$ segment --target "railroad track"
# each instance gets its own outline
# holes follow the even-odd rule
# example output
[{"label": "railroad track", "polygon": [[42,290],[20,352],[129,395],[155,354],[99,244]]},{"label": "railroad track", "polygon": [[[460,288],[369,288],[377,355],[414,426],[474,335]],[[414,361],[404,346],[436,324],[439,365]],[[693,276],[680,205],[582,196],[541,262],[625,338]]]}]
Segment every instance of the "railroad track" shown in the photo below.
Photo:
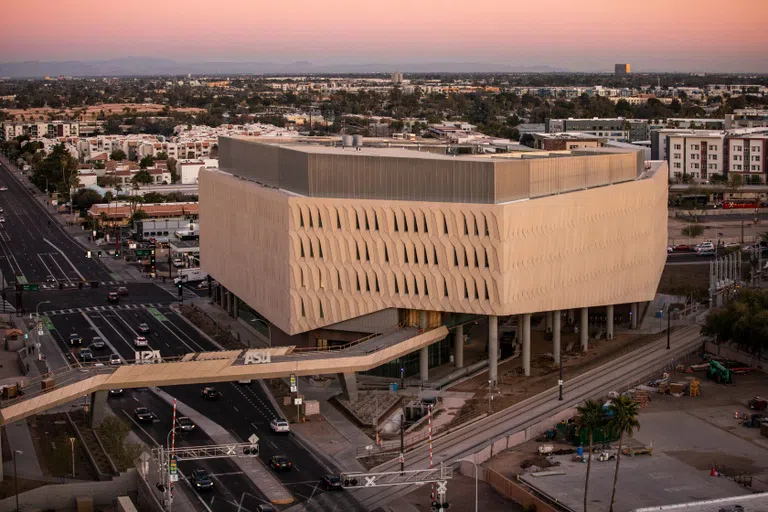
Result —
[{"label": "railroad track", "polygon": [[[494,414],[481,421],[438,437],[433,442],[434,463],[452,463],[457,459],[479,452],[498,440],[537,424],[590,398],[604,397],[609,391],[622,391],[645,382],[666,368],[672,369],[676,363],[698,350],[702,342],[698,325],[693,325],[674,332],[671,351],[666,350],[666,336],[660,339],[565,382],[563,401],[558,400],[559,389],[554,387],[505,410]],[[374,510],[392,500],[410,492],[414,488],[406,486],[401,488],[389,488],[385,487],[353,491],[367,510]],[[429,462],[428,446],[423,446],[406,454],[406,469],[427,469]],[[375,467],[374,472],[395,471],[399,469],[399,463],[396,459]]]}]

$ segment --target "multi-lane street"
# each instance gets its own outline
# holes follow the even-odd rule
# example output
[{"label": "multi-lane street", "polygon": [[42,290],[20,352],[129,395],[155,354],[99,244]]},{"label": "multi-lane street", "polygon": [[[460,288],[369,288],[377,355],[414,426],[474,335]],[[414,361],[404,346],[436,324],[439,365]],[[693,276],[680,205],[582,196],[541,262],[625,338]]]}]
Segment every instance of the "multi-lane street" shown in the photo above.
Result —
[{"label": "multi-lane street", "polygon": [[[102,339],[105,347],[90,349],[94,359],[107,365],[114,354],[124,363],[134,359],[136,350],[159,350],[163,357],[220,349],[212,341],[191,325],[171,307],[178,298],[174,289],[151,282],[125,282],[110,272],[100,260],[87,258],[85,248],[73,240],[6,167],[2,166],[0,185],[9,189],[0,193],[0,204],[4,208],[5,224],[0,224],[0,266],[7,282],[6,291],[13,282],[45,284],[57,280],[56,286],[41,286],[40,291],[23,291],[24,308],[28,312],[39,311],[47,334],[42,337],[43,349],[53,370],[64,365],[75,366],[82,357],[81,350],[91,345],[95,336]],[[219,425],[240,442],[255,433],[260,439],[260,461],[265,464],[272,455],[285,455],[294,463],[291,471],[275,474],[298,502],[307,502],[307,510],[365,510],[347,493],[327,493],[317,485],[323,475],[338,471],[321,462],[292,434],[273,434],[268,423],[279,415],[260,383],[256,381],[250,384],[227,383],[214,386],[223,396],[212,402],[201,397],[203,385],[177,386],[163,390]],[[188,476],[195,467],[203,467],[214,477],[214,490],[200,495],[203,509],[221,511],[237,509],[240,503],[243,511],[253,510],[267,499],[251,478],[231,459],[213,459],[204,461],[180,463],[180,471]],[[130,423],[139,437],[150,446],[164,445],[172,426],[172,406],[150,389],[124,390],[123,395],[109,397],[110,409]],[[178,447],[214,443],[201,429],[176,435]],[[157,417],[153,423],[140,424],[132,420],[134,409],[142,406],[150,409]],[[128,290],[117,305],[108,303],[107,295],[121,286]],[[75,283],[98,281],[99,287],[79,289]],[[147,339],[147,347],[137,347],[135,340],[140,335]],[[73,346],[69,340],[74,333],[82,339],[82,344]],[[145,324],[149,332],[140,332],[139,324]],[[59,290],[58,282],[65,283]]]}]

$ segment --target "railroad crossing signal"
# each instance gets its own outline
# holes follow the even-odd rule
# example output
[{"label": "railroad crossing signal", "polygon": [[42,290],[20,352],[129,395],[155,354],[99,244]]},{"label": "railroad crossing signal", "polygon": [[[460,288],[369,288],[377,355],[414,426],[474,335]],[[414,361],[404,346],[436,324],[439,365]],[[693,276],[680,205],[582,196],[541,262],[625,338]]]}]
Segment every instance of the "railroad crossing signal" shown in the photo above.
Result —
[{"label": "railroad crossing signal", "polygon": [[296,375],[291,373],[290,378],[290,392],[297,392],[297,382]]}]

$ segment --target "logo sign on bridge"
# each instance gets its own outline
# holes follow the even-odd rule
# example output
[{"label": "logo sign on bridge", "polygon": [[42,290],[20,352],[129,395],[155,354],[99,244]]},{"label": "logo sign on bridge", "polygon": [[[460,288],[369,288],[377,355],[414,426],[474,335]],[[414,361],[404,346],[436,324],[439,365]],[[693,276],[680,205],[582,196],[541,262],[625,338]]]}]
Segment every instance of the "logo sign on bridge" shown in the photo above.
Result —
[{"label": "logo sign on bridge", "polygon": [[154,350],[150,351],[135,351],[135,358],[136,364],[151,364],[157,362],[163,362],[159,350]]},{"label": "logo sign on bridge", "polygon": [[244,358],[244,364],[262,364],[271,362],[271,354],[269,350],[257,349],[246,351]]}]

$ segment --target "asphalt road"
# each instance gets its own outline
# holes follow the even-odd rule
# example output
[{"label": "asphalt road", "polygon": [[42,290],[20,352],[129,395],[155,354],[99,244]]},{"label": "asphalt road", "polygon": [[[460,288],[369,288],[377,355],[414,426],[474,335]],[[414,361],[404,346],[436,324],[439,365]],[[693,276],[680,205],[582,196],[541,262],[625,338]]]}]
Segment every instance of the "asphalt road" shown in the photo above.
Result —
[{"label": "asphalt road", "polygon": [[28,188],[20,183],[16,177],[12,176],[6,166],[0,161],[0,186],[7,187],[7,191],[0,191],[0,205],[4,210],[5,223],[0,224],[0,268],[6,283],[45,283],[51,277],[63,283],[76,283],[83,280],[114,281],[113,276],[99,260],[87,258],[85,249],[71,238],[45,208],[34,197]]},{"label": "asphalt road", "polygon": [[[69,347],[69,334],[77,333],[83,338],[85,347],[97,335],[107,342],[106,349],[93,351],[96,358],[107,363],[111,354],[116,353],[124,360],[134,360],[134,342],[140,322],[149,324],[151,332],[146,335],[150,349],[159,350],[164,357],[219,349],[169,307],[178,300],[175,290],[148,282],[118,282],[101,261],[87,258],[85,249],[71,238],[6,167],[0,164],[0,186],[8,186],[8,191],[0,191],[0,206],[4,207],[5,225],[0,224],[0,267],[8,283],[23,282],[45,284],[49,275],[66,284],[64,290],[54,286],[36,291],[23,292],[23,308],[29,312],[39,309],[51,331],[56,347],[45,347],[50,362],[74,364],[79,355],[79,347]],[[285,455],[294,463],[294,470],[276,475],[299,501],[307,501],[311,510],[364,510],[346,493],[325,493],[317,485],[323,475],[337,470],[325,466],[293,435],[275,435],[269,428],[269,422],[278,415],[259,382],[248,385],[230,383],[216,386],[224,397],[216,401],[206,401],[200,395],[203,385],[175,386],[164,390],[220,425],[241,441],[256,433],[260,438],[260,459],[265,462],[274,454]],[[231,511],[242,500],[242,511],[255,510],[257,504],[264,502],[264,496],[232,460],[225,459],[180,463],[180,470],[187,475],[193,467],[203,467],[214,476],[216,489],[201,496],[210,510]],[[154,423],[140,426],[132,422],[134,431],[147,442],[163,444],[172,425],[172,407],[149,389],[126,391],[123,397],[110,397],[112,410],[129,418],[137,406],[149,407],[158,417]],[[192,433],[177,436],[177,442],[189,445],[213,443],[205,433],[199,429]],[[130,292],[115,306],[107,304],[107,294],[124,285]],[[98,288],[77,288],[77,281],[99,281]],[[207,291],[200,291],[189,288],[184,295],[206,295]]]}]

